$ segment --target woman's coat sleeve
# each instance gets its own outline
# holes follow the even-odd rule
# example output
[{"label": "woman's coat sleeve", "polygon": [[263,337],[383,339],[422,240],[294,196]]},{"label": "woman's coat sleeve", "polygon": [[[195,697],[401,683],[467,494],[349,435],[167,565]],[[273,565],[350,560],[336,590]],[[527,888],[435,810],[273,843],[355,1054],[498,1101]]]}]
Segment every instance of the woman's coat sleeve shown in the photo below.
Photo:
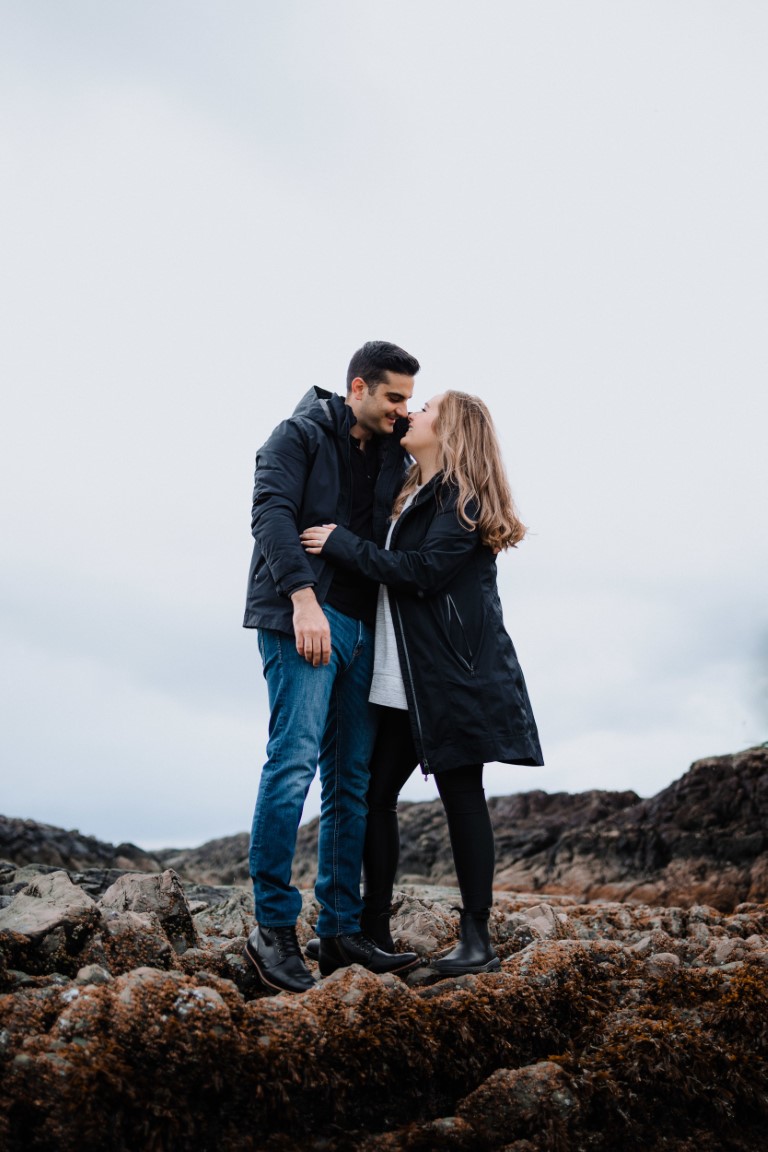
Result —
[{"label": "woman's coat sleeve", "polygon": [[360,538],[343,527],[336,527],[328,538],[322,550],[323,558],[402,592],[417,593],[434,593],[440,591],[481,545],[477,531],[468,529],[459,522],[455,507],[451,506],[440,512],[434,518],[418,550],[402,551],[381,549],[371,542]]}]

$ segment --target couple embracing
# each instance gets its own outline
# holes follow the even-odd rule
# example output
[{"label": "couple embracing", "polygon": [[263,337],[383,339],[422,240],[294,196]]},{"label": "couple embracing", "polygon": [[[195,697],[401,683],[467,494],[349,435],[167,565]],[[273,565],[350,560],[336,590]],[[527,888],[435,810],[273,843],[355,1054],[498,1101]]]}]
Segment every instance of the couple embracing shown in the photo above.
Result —
[{"label": "couple embracing", "polygon": [[321,789],[316,896],[320,906],[316,940],[307,945],[323,976],[357,962],[374,973],[403,972],[420,962],[415,953],[397,952],[388,925],[399,851],[397,798],[415,767],[434,776],[446,813],[462,906],[459,944],[431,966],[444,976],[493,971],[500,966],[488,934],[494,864],[493,834],[483,788],[483,764],[490,761],[535,765],[543,763],[533,714],[512,642],[505,631],[496,582],[496,554],[521,540],[526,529],[517,518],[491,418],[483,401],[461,391],[445,391],[407,413],[420,363],[396,344],[367,342],[350,361],[345,398],[313,386],[257,453],[252,518],[254,545],[244,626],[256,628],[270,708],[268,746],[252,824],[250,860],[257,923],[245,950],[267,988],[300,993],[315,985],[295,936],[302,898],[290,881],[297,831],[308,789],[319,766]]}]

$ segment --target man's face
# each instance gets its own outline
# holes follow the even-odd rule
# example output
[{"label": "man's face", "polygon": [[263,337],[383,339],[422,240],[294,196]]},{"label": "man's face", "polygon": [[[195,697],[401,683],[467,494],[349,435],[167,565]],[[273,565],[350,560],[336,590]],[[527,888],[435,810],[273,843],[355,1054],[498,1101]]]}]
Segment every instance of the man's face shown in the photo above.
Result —
[{"label": "man's face", "polygon": [[387,435],[393,432],[395,423],[398,418],[407,416],[407,402],[411,398],[414,387],[414,377],[386,371],[382,382],[371,393],[365,382],[358,378],[352,382],[349,401],[361,430],[368,434]]}]

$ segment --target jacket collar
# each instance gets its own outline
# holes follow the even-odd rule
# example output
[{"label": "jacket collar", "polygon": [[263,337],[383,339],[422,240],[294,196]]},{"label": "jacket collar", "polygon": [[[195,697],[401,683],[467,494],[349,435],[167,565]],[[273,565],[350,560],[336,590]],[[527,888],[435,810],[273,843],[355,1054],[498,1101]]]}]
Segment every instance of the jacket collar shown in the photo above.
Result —
[{"label": "jacket collar", "polygon": [[425,484],[419,490],[414,497],[413,504],[418,504],[422,503],[435,493],[438,488],[442,486],[443,480],[443,472],[438,472]]},{"label": "jacket collar", "polygon": [[314,385],[301,398],[293,412],[293,416],[306,418],[340,435],[346,434],[354,422],[354,415],[342,396]]},{"label": "jacket collar", "polygon": [[[304,417],[332,431],[340,437],[347,437],[351,429],[357,422],[353,411],[343,396],[314,385],[302,397],[293,412],[293,417]],[[400,441],[408,430],[408,419],[404,417],[398,419],[391,435],[383,435],[379,437],[380,451],[386,452],[390,444],[400,447]]]}]

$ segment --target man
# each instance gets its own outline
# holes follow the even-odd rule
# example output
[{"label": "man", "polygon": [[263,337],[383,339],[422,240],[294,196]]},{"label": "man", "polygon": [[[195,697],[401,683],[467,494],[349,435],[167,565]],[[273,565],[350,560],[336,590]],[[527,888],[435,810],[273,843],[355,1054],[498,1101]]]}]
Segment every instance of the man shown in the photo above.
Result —
[{"label": "man", "polygon": [[346,399],[314,386],[257,453],[252,516],[253,550],[244,625],[257,628],[271,712],[267,750],[252,826],[250,860],[257,923],[245,950],[267,987],[301,993],[315,984],[299,950],[295,927],[302,896],[290,881],[297,832],[307,792],[319,763],[321,798],[316,895],[321,907],[318,923],[321,974],[359,962],[374,972],[398,971],[418,961],[415,955],[381,951],[360,928],[361,903],[359,886],[366,817],[368,766],[375,734],[374,708],[368,702],[373,663],[373,644],[377,588],[372,582],[328,565],[321,556],[308,556],[298,538],[303,528],[332,521],[383,545],[392,504],[404,478],[405,454],[399,442],[406,429],[407,403],[412,394],[419,361],[394,344],[379,341],[367,343],[353,355],[348,371]]}]

